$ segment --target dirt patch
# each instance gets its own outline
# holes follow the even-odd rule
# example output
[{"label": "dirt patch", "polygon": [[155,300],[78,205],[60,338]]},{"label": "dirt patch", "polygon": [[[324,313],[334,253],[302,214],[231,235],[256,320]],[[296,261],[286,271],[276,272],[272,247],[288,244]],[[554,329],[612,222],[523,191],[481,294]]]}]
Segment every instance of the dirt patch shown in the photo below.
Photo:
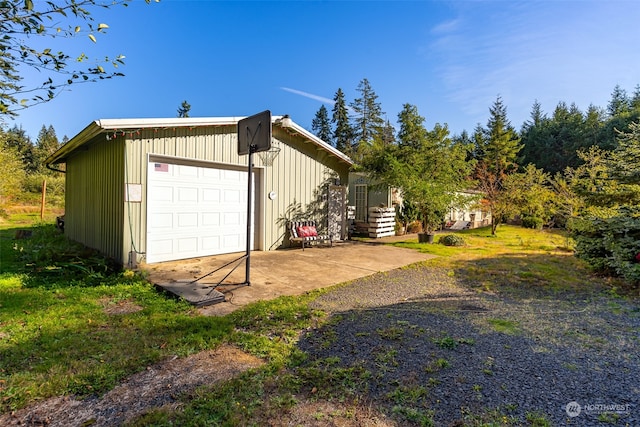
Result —
[{"label": "dirt patch", "polygon": [[319,401],[301,401],[281,418],[276,420],[272,419],[264,425],[277,426],[290,426],[323,427],[331,426],[338,427],[357,427],[361,426],[376,427],[394,427],[399,425],[371,406],[367,406],[360,404],[355,404],[351,405],[346,403]]},{"label": "dirt patch", "polygon": [[144,308],[137,304],[130,299],[115,301],[110,298],[106,297],[99,300],[100,305],[102,306],[105,313],[109,315],[120,315],[134,313],[142,310]]},{"label": "dirt patch", "polygon": [[185,358],[176,358],[162,362],[132,376],[120,385],[101,397],[96,397],[80,400],[68,396],[51,398],[11,414],[0,415],[0,426],[45,426],[49,427],[94,426],[118,426],[153,409],[164,407],[174,409],[178,407],[180,394],[191,391],[200,386],[228,380],[249,369],[259,367],[263,361],[234,347],[225,345],[215,350],[201,352]]}]

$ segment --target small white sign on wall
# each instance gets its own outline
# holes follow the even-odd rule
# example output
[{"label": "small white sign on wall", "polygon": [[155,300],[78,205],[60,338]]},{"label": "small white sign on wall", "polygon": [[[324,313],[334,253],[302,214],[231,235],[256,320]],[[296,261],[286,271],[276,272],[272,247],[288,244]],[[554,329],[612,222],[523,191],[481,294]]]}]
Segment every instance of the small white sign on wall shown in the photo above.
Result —
[{"label": "small white sign on wall", "polygon": [[125,202],[142,202],[142,184],[133,184],[129,183],[125,185]]}]

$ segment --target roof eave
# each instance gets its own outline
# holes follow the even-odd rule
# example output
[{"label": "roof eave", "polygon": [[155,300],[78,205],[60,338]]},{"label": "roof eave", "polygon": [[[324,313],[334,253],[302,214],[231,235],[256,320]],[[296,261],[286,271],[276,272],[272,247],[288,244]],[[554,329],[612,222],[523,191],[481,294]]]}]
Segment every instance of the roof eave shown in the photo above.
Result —
[{"label": "roof eave", "polygon": [[[132,129],[187,127],[226,126],[235,126],[243,117],[217,117],[209,118],[131,119],[102,119],[94,121],[44,161],[46,165],[63,163],[71,153],[90,141],[98,135],[106,131]],[[272,123],[280,126],[284,129],[298,134],[336,157],[351,166],[355,163],[349,157],[295,123],[287,116],[272,116]]]}]

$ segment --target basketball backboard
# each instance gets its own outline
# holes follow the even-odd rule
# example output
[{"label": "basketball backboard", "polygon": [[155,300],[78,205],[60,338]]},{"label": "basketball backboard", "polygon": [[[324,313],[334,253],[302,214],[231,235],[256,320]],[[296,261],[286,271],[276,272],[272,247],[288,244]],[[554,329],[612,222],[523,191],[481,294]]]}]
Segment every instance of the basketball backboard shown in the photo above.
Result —
[{"label": "basketball backboard", "polygon": [[271,112],[268,110],[240,120],[237,125],[238,143],[238,155],[244,155],[249,154],[251,150],[253,153],[270,150],[271,146],[272,131],[271,116]]}]

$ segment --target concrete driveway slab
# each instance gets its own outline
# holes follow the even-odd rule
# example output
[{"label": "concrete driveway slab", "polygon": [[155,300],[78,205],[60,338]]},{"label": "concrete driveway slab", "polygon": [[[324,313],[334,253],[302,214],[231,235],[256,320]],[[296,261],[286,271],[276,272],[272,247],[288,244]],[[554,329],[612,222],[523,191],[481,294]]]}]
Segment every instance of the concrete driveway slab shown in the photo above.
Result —
[{"label": "concrete driveway slab", "polygon": [[[238,267],[215,289],[225,295],[225,301],[212,305],[200,308],[201,313],[208,315],[225,315],[240,307],[255,301],[273,299],[283,295],[299,295],[312,290],[326,287],[349,281],[383,271],[387,271],[432,258],[434,255],[424,254],[414,250],[373,243],[349,241],[334,244],[333,247],[323,246],[307,248],[303,251],[299,248],[251,253],[250,286],[237,286],[245,281],[245,262],[240,260]],[[143,270],[147,271],[151,282],[159,286],[167,284],[174,288],[181,286],[201,286],[200,292],[208,292],[230,272],[233,265],[201,279],[195,284],[188,283],[208,274],[219,267],[243,255],[239,253],[154,264],[142,266]]]}]

